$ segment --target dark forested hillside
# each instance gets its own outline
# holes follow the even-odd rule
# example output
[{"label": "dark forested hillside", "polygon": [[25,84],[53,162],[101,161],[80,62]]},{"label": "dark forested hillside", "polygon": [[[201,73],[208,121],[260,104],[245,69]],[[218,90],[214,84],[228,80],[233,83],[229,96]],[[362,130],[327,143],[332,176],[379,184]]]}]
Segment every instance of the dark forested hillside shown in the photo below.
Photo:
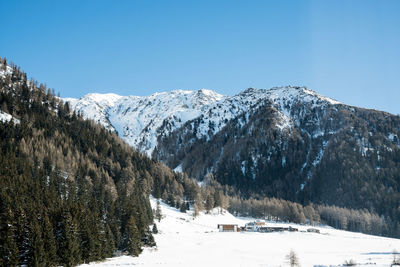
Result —
[{"label": "dark forested hillside", "polygon": [[155,245],[149,227],[153,220],[153,215],[149,200],[149,196],[154,176],[158,179],[168,180],[166,168],[136,152],[116,136],[102,127],[82,118],[71,112],[68,105],[64,103],[42,84],[33,81],[28,81],[25,73],[15,66],[8,66],[5,59],[0,59],[0,105],[1,109],[0,138],[0,266],[54,266],[59,265],[70,266],[111,256],[117,250],[133,255],[139,255],[142,247]]}]

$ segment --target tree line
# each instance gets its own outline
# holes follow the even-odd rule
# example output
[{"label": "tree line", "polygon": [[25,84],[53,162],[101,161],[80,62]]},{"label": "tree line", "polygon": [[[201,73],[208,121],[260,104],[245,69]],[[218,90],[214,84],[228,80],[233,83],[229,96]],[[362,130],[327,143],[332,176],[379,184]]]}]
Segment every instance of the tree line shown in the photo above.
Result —
[{"label": "tree line", "polygon": [[221,184],[210,174],[206,176],[200,185],[194,180],[188,178],[186,174],[176,173],[171,173],[163,177],[170,177],[172,180],[166,181],[154,182],[159,185],[153,188],[152,194],[157,198],[163,199],[165,203],[180,209],[183,213],[191,206],[196,217],[201,211],[208,213],[215,208],[221,208],[227,210],[236,216],[251,217],[280,222],[291,222],[300,224],[317,225],[328,225],[338,229],[383,236],[399,237],[400,229],[399,224],[394,223],[390,218],[365,209],[351,209],[342,207],[309,203],[310,204],[306,205],[282,199],[265,197],[261,198],[242,198],[235,188]]}]

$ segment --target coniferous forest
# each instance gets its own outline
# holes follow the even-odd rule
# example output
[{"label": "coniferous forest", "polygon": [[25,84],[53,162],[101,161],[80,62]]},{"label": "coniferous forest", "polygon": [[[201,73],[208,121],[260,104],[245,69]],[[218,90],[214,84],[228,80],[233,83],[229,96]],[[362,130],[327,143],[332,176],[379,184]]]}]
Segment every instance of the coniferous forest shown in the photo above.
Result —
[{"label": "coniferous forest", "polygon": [[256,196],[245,198],[234,186],[222,185],[210,174],[203,178],[203,187],[185,174],[175,173],[164,165],[137,152],[115,134],[74,112],[56,96],[54,91],[31,79],[17,66],[7,63],[6,59],[0,59],[0,90],[0,112],[12,115],[12,120],[0,122],[0,266],[15,266],[19,265],[36,266],[74,266],[81,263],[99,260],[112,256],[117,252],[138,256],[144,246],[155,246],[152,234],[158,231],[153,223],[155,211],[150,207],[149,194],[185,212],[192,207],[195,216],[201,211],[207,212],[216,207],[222,207],[237,215],[250,216],[272,220],[312,224],[324,223],[340,229],[398,237],[400,227],[396,213],[383,215],[367,209],[348,209],[341,207],[309,203],[305,205],[281,199]]},{"label": "coniferous forest", "polygon": [[[68,105],[64,104],[44,85],[28,79],[25,73],[11,64],[12,73],[0,79],[0,104],[2,112],[13,115],[13,120],[0,124],[0,233],[0,266],[12,266],[24,264],[30,266],[53,266],[58,265],[73,266],[79,263],[97,260],[112,256],[116,249],[134,255],[139,255],[142,246],[151,246],[155,244],[148,225],[154,220],[148,197],[152,174],[156,172],[161,175],[158,165],[136,152],[117,137],[90,121],[86,121],[70,111]],[[2,58],[2,69],[6,71],[6,60]]]}]

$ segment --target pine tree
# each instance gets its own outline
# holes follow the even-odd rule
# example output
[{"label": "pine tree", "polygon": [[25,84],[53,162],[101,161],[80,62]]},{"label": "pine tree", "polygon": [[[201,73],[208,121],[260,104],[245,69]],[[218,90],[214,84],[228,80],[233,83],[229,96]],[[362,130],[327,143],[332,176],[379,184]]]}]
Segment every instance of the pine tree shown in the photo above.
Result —
[{"label": "pine tree", "polygon": [[45,258],[46,260],[44,265],[50,265],[55,262],[56,262],[57,258],[57,251],[56,244],[54,236],[53,227],[46,213],[44,215],[43,221],[43,225],[42,229],[44,245],[45,249]]},{"label": "pine tree", "polygon": [[73,266],[80,262],[80,250],[77,227],[73,221],[72,217],[70,212],[64,212],[59,223],[59,228],[57,232],[59,248],[58,246],[58,255],[62,263],[63,263],[67,266]]},{"label": "pine tree", "polygon": [[180,211],[184,213],[186,212],[187,208],[187,206],[185,202],[183,201],[180,206]]},{"label": "pine tree", "polygon": [[168,205],[171,205],[169,206],[174,207],[175,205],[175,199],[173,195],[174,194],[169,194],[168,197]]},{"label": "pine tree", "polygon": [[0,214],[1,219],[0,222],[0,266],[16,266],[18,263],[18,258],[19,252],[17,244],[15,239],[14,228],[12,224],[13,217],[12,213],[10,209],[6,209],[5,211]]},{"label": "pine tree", "polygon": [[134,256],[138,256],[142,250],[141,247],[141,243],[138,229],[135,220],[133,216],[130,216],[127,223],[126,230],[126,250],[129,254]]},{"label": "pine tree", "polygon": [[30,243],[31,247],[30,254],[30,259],[29,261],[31,266],[43,266],[47,260],[45,256],[45,251],[44,242],[42,238],[42,231],[40,228],[40,226],[36,220],[32,220],[30,223]]},{"label": "pine tree", "polygon": [[180,209],[182,203],[178,200],[175,202],[175,207],[176,209]]},{"label": "pine tree", "polygon": [[156,224],[155,222],[152,228],[152,233],[154,234],[158,234],[158,229]]},{"label": "pine tree", "polygon": [[110,228],[109,225],[106,225],[106,229],[104,238],[102,240],[102,257],[110,257],[112,256],[115,249],[115,244],[114,237]]},{"label": "pine tree", "polygon": [[154,238],[152,234],[152,233],[149,228],[145,231],[145,235],[143,239],[142,240],[144,241],[144,245],[152,247],[156,245]]}]

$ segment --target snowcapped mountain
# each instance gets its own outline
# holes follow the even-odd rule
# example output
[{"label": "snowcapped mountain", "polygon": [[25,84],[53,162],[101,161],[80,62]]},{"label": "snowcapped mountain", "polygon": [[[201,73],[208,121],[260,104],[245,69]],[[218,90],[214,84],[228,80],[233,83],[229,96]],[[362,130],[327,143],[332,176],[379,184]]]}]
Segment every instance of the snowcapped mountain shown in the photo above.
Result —
[{"label": "snowcapped mountain", "polygon": [[[197,139],[206,136],[207,141],[213,135],[218,132],[231,120],[242,114],[247,118],[260,106],[267,101],[271,102],[274,107],[278,112],[279,119],[276,126],[281,129],[290,128],[295,122],[290,113],[294,105],[306,105],[312,108],[318,106],[336,105],[341,103],[329,98],[322,96],[311,90],[305,87],[297,87],[289,86],[287,87],[277,87],[270,89],[258,89],[250,88],[232,97],[226,97],[222,100],[214,103],[206,108],[206,112],[201,115],[201,119],[199,123],[197,134]],[[192,126],[196,127],[193,121]]]},{"label": "snowcapped mountain", "polygon": [[[290,115],[290,110],[294,104],[302,103],[308,103],[312,106],[319,105],[328,105],[341,104],[336,101],[322,96],[304,87],[289,87],[273,88],[269,90],[251,88],[233,96],[224,96],[210,90],[203,89],[196,91],[177,90],[169,92],[156,93],[150,96],[120,96],[113,94],[89,94],[79,99],[65,98],[64,100],[70,103],[73,110],[101,124],[111,131],[115,131],[131,145],[150,156],[158,143],[158,138],[163,138],[189,121],[193,121],[191,126],[197,129],[197,138],[205,137],[208,139],[223,128],[227,122],[244,113],[248,115],[266,100],[272,101],[279,112],[280,120],[277,126],[282,129],[290,127],[294,122]],[[201,118],[198,124],[194,125],[195,118]]]},{"label": "snowcapped mountain", "polygon": [[79,99],[67,98],[63,100],[70,102],[71,106],[77,113],[81,113],[86,117],[100,123],[108,129],[116,132],[131,145],[141,151],[150,155],[157,144],[157,137],[164,136],[183,125],[184,123],[197,117],[206,111],[206,107],[225,98],[225,97],[210,90],[202,89],[197,91],[191,91],[177,90],[170,92],[164,92],[142,97],[138,96],[120,96],[113,94],[89,94]]},{"label": "snowcapped mountain", "polygon": [[[219,183],[237,188],[244,196],[257,194],[305,203],[312,202],[356,208],[373,208],[383,214],[390,211],[393,201],[400,201],[398,186],[400,149],[400,117],[384,112],[348,106],[304,87],[287,86],[268,89],[248,89],[233,96],[223,96],[209,90],[163,92],[144,97],[134,96],[125,97],[101,95],[88,95],[78,100],[69,100],[76,111],[101,123],[109,129],[115,131],[131,145],[155,159],[163,162],[172,169],[185,171],[190,176],[200,180],[211,173]],[[386,204],[381,203],[384,194]]]}]

